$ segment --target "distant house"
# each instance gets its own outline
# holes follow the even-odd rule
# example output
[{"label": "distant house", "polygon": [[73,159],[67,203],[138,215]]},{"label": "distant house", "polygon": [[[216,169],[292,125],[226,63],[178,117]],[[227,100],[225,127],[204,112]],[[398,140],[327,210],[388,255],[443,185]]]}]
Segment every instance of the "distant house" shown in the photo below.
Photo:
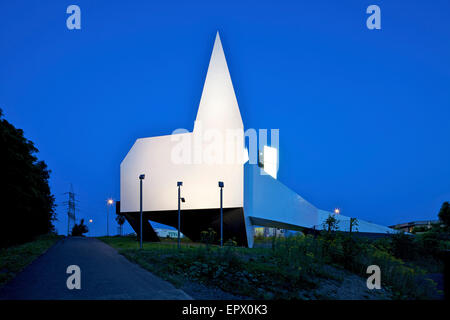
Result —
[{"label": "distant house", "polygon": [[410,233],[412,232],[414,228],[418,228],[431,229],[433,225],[439,225],[441,221],[437,220],[426,220],[422,221],[416,221],[404,223],[402,223],[390,226],[390,228],[401,231]]}]

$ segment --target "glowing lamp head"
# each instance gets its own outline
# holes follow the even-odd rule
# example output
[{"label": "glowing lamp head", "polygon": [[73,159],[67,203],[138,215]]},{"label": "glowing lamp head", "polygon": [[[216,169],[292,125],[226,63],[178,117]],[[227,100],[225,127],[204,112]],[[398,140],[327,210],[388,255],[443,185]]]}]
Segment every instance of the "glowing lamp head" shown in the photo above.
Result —
[{"label": "glowing lamp head", "polygon": [[94,221],[91,219],[89,219],[89,223],[92,223]]},{"label": "glowing lamp head", "polygon": [[108,199],[107,202],[108,205],[113,205],[114,202],[113,199]]},{"label": "glowing lamp head", "polygon": [[340,209],[339,208],[335,208],[334,211],[335,214],[340,214]]}]

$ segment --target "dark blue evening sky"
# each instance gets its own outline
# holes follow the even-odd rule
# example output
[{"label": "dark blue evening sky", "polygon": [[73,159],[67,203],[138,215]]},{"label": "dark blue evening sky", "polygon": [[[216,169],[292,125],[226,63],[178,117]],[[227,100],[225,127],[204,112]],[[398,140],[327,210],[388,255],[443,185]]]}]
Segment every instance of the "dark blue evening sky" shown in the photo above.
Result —
[{"label": "dark blue evening sky", "polygon": [[[435,219],[441,203],[450,199],[450,46],[449,1],[217,1],[57,1],[16,1],[0,2],[0,105],[7,120],[23,130],[39,149],[39,158],[45,160],[52,171],[51,186],[57,200],[58,232],[66,233],[66,209],[61,205],[72,182],[79,202],[78,218],[94,219],[92,234],[98,235],[106,233],[106,198],[119,199],[119,164],[137,138],[171,133],[176,127],[192,130],[216,31],[220,33],[244,123],[245,128],[280,128],[280,164],[279,179],[317,207],[329,210],[339,206],[344,214],[386,225],[418,219]],[[66,25],[66,7],[71,4],[80,5],[82,18],[82,30],[67,30]],[[365,9],[372,4],[380,5],[382,18],[380,30],[367,30]]]}]

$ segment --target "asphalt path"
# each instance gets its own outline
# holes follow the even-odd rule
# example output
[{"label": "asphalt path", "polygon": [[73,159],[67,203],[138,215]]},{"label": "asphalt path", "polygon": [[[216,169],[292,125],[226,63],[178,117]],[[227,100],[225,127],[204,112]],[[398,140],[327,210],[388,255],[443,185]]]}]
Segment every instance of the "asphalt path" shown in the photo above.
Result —
[{"label": "asphalt path", "polygon": [[[114,249],[101,241],[94,238],[73,237],[60,240],[45,253],[34,261],[0,290],[0,299],[17,300],[27,300],[32,299],[43,300],[74,299],[89,300],[96,299],[107,300],[111,299],[160,300],[192,299],[189,295],[148,271],[129,261]],[[65,272],[70,265],[77,265],[80,269],[80,289],[68,289],[66,282],[70,275]]]}]

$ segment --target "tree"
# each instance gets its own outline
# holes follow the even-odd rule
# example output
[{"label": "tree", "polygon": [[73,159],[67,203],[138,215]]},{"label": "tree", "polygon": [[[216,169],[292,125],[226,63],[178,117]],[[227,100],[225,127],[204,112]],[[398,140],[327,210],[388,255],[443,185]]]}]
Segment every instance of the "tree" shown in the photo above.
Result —
[{"label": "tree", "polygon": [[54,205],[54,197],[51,193],[48,181],[51,174],[44,161],[39,161],[35,155],[39,151],[32,142],[24,137],[23,130],[15,128],[12,124],[3,118],[3,113],[0,108],[0,148],[2,152],[0,159],[0,203],[1,207],[0,216],[0,247],[5,247],[33,240],[36,236],[54,231],[54,227],[52,223],[55,219]]},{"label": "tree", "polygon": [[115,218],[116,222],[119,224],[120,230],[120,236],[122,236],[123,225],[125,222],[125,216],[122,214],[117,214]]},{"label": "tree", "polygon": [[357,228],[359,224],[357,219],[355,218],[350,218],[350,234],[353,231],[358,231],[358,228]]},{"label": "tree", "polygon": [[329,233],[338,230],[338,222],[337,218],[333,215],[329,215],[327,219],[325,221],[323,225],[323,228]]},{"label": "tree", "polygon": [[84,223],[84,219],[81,219],[80,222],[80,224],[76,224],[73,226],[71,235],[74,236],[83,236],[83,234],[88,232],[89,231],[87,226]]},{"label": "tree", "polygon": [[450,205],[448,201],[447,201],[443,203],[440,210],[438,214],[439,219],[448,229],[450,226]]}]

